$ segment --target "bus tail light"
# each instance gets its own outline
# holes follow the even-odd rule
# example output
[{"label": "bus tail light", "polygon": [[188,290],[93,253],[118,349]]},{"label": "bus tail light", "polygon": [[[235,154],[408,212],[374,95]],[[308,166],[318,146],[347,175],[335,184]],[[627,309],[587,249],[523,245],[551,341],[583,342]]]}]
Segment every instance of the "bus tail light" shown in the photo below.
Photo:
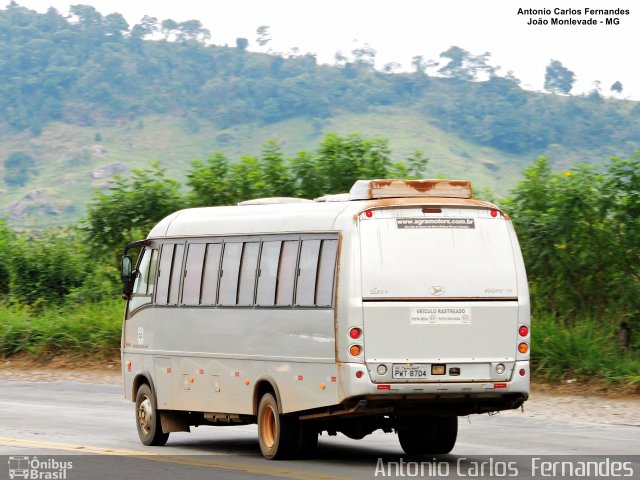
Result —
[{"label": "bus tail light", "polygon": [[360,328],[356,327],[350,329],[349,334],[350,338],[354,339],[358,339],[362,335],[362,331]]},{"label": "bus tail light", "polygon": [[523,368],[519,370],[519,375],[521,376],[525,376],[526,372],[527,371]]},{"label": "bus tail light", "polygon": [[529,331],[528,327],[525,325],[521,325],[519,328],[519,334],[521,337],[525,337],[528,335]]},{"label": "bus tail light", "polygon": [[357,371],[355,375],[357,379],[358,378],[359,379],[363,377],[364,373],[363,371]]},{"label": "bus tail light", "polygon": [[351,356],[355,357],[359,356],[362,352],[362,347],[359,345],[351,345],[349,348],[349,352]]},{"label": "bus tail light", "polygon": [[528,344],[524,342],[523,342],[518,345],[518,349],[519,353],[524,354],[525,354],[528,352],[529,348]]}]

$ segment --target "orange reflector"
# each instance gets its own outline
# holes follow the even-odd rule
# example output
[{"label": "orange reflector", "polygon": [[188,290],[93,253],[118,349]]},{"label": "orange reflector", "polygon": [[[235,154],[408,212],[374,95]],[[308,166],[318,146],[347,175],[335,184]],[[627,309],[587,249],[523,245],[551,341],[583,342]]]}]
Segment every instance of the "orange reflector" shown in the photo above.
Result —
[{"label": "orange reflector", "polygon": [[528,351],[529,347],[527,343],[523,342],[518,345],[518,349],[519,353],[524,354],[526,354]]},{"label": "orange reflector", "polygon": [[360,345],[351,345],[349,349],[349,351],[350,355],[355,357],[360,355],[362,351],[362,349]]},{"label": "orange reflector", "polygon": [[320,389],[323,390],[327,389],[326,388],[326,385],[323,383],[320,384]]},{"label": "orange reflector", "polygon": [[377,384],[377,389],[380,390],[390,390],[390,385],[388,384],[379,384],[378,386]]},{"label": "orange reflector", "polygon": [[498,389],[501,388],[507,388],[507,384],[505,383],[495,383],[494,386],[494,388]]},{"label": "orange reflector", "polygon": [[132,363],[130,360],[127,360],[126,365],[127,367],[131,367]]},{"label": "orange reflector", "polygon": [[244,382],[245,385],[249,385],[250,384],[250,380],[249,379],[245,379]]}]

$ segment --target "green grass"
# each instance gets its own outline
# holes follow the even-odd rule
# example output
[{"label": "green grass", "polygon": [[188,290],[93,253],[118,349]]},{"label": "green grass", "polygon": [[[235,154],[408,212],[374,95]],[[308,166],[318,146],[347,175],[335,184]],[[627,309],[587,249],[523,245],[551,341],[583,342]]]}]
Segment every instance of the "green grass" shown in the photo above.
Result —
[{"label": "green grass", "polygon": [[10,307],[0,307],[0,354],[7,356],[23,354],[39,360],[61,355],[67,355],[91,358],[112,358],[117,355],[120,345],[120,333],[122,322],[123,303],[120,299],[97,304],[71,305],[61,308],[48,307],[40,314],[30,314],[22,310]]},{"label": "green grass", "polygon": [[535,378],[550,381],[578,378],[588,380],[592,379],[629,386],[640,386],[640,355],[637,350],[621,351],[615,340],[616,325],[583,317],[570,322],[554,319],[550,314],[536,319],[532,322],[532,355],[533,373]]}]

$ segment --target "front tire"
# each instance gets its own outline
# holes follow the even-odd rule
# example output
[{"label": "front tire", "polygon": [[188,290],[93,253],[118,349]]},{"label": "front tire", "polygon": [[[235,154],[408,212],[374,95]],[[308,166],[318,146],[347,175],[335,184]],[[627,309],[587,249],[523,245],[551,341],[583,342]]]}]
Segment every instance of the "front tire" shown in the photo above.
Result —
[{"label": "front tire", "polygon": [[452,417],[432,417],[421,419],[410,424],[400,427],[397,431],[400,444],[406,454],[411,455],[436,454],[448,454],[454,447],[457,439],[458,423],[458,418],[454,416]]},{"label": "front tire", "polygon": [[258,409],[258,432],[260,448],[264,457],[270,460],[279,460],[293,457],[297,452],[299,444],[299,427],[297,418],[283,416],[279,414],[277,401],[271,393],[266,393],[261,398]]},{"label": "front tire", "polygon": [[155,396],[150,387],[146,384],[142,384],[139,388],[136,395],[136,424],[139,437],[142,443],[147,446],[160,446],[165,445],[169,437],[169,433],[163,433],[162,429]]}]

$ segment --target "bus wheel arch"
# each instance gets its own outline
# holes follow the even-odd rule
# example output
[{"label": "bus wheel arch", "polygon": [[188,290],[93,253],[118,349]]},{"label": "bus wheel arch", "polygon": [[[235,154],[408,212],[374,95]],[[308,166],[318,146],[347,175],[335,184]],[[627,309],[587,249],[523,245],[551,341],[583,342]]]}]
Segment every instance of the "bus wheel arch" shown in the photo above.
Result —
[{"label": "bus wheel arch", "polygon": [[282,406],[282,400],[274,379],[270,377],[263,377],[257,381],[254,388],[253,401],[253,412],[257,417],[261,398],[267,393],[271,393],[274,397],[277,403],[279,415],[283,413]]},{"label": "bus wheel arch", "polygon": [[136,399],[136,396],[139,389],[143,384],[147,384],[151,390],[154,396],[156,395],[156,390],[152,381],[151,376],[148,372],[144,371],[137,374],[136,375],[132,383],[132,398],[135,403]]}]

